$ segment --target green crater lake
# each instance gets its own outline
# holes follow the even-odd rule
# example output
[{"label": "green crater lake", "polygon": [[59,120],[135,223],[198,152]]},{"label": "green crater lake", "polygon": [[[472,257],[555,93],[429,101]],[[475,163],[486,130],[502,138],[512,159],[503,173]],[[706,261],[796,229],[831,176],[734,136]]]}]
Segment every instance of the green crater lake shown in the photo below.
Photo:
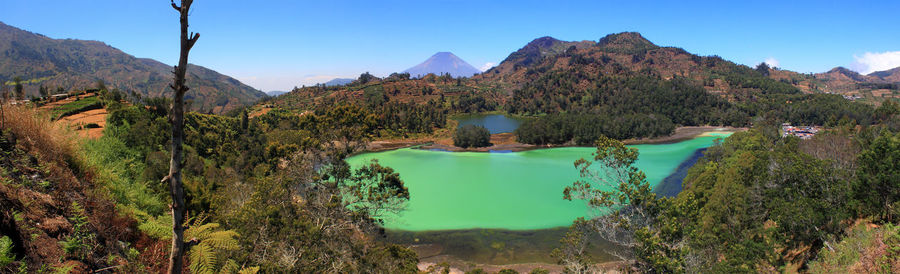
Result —
[{"label": "green crater lake", "polygon": [[[579,178],[573,162],[580,158],[589,158],[596,148],[584,147],[565,147],[506,153],[461,152],[432,151],[410,148],[356,155],[346,160],[353,166],[357,167],[374,159],[398,172],[408,188],[411,196],[407,209],[399,215],[385,220],[385,229],[404,231],[426,231],[480,229],[532,230],[569,226],[574,219],[587,215],[587,208],[583,201],[567,201],[562,199],[564,188]],[[640,154],[637,164],[654,187],[675,171],[678,166],[693,155],[697,150],[711,146],[715,139],[725,137],[731,133],[714,133],[680,142],[668,144],[635,145]]]}]

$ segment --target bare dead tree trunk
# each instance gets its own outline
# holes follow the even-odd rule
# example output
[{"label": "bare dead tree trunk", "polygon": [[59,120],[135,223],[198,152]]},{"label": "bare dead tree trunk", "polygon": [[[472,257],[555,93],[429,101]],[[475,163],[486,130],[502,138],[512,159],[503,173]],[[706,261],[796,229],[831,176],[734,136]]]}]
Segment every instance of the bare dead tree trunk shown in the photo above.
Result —
[{"label": "bare dead tree trunk", "polygon": [[183,268],[183,256],[186,250],[186,246],[184,240],[185,202],[182,178],[181,174],[183,153],[184,129],[184,94],[190,89],[184,85],[189,52],[199,37],[199,34],[192,33],[188,35],[188,22],[189,10],[193,0],[181,0],[181,6],[176,5],[174,0],[170,0],[172,7],[180,13],[180,26],[181,30],[180,45],[180,56],[178,65],[174,69],[174,83],[170,86],[174,91],[172,107],[170,114],[170,121],[172,125],[172,138],[171,157],[169,173],[162,181],[170,185],[170,192],[173,201],[172,205],[173,231],[168,273],[180,273]]}]

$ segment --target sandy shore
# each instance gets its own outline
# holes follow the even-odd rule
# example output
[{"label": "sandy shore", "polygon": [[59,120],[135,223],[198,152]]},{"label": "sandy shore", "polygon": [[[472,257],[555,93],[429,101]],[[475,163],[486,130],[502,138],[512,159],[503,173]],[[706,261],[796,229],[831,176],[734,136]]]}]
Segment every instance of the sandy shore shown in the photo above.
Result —
[{"label": "sandy shore", "polygon": [[[476,269],[481,269],[489,273],[496,273],[504,269],[511,269],[521,273],[528,273],[536,269],[544,269],[549,271],[549,273],[563,273],[563,265],[543,263],[528,263],[501,265],[481,264],[477,264],[457,259],[451,256],[442,255],[425,258],[420,258],[420,262],[417,266],[420,271],[441,270],[440,265],[444,264],[449,266],[449,273],[457,273],[461,274]],[[619,273],[619,270],[624,262],[619,261],[596,264],[604,273]]]},{"label": "sandy shore", "polygon": [[630,145],[641,144],[658,144],[673,143],[707,135],[708,133],[723,132],[739,132],[748,130],[748,128],[720,127],[707,126],[693,126],[689,127],[678,127],[673,134],[668,136],[642,139],[633,139],[623,140],[623,143]]},{"label": "sandy shore", "polygon": [[[544,148],[563,147],[574,146],[572,145],[544,145],[540,146],[521,143],[517,142],[513,133],[501,133],[491,135],[491,140],[492,146],[477,148],[462,148],[453,145],[452,138],[439,138],[431,139],[425,138],[410,140],[380,140],[369,143],[366,150],[374,152],[396,149],[414,146],[421,146],[422,149],[432,149],[459,152],[475,152],[508,151],[513,152]],[[623,140],[624,143],[629,145],[644,144],[661,144],[678,142],[715,132],[738,132],[747,130],[747,128],[719,127],[708,126],[693,126],[689,127],[678,127],[673,134],[668,136],[652,138],[634,139]]]}]

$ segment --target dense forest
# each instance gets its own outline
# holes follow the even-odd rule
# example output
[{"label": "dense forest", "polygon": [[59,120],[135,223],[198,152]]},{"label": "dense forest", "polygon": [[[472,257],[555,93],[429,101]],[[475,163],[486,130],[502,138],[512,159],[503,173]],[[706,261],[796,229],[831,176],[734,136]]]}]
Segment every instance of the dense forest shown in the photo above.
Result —
[{"label": "dense forest", "polygon": [[[789,271],[846,272],[855,264],[869,264],[873,271],[892,272],[900,271],[900,255],[889,245],[887,253],[879,257],[866,259],[860,255],[878,247],[867,242],[854,249],[841,241],[859,241],[857,234],[846,234],[866,222],[884,225],[878,236],[895,246],[900,240],[900,230],[895,225],[900,204],[900,165],[900,128],[895,121],[900,115],[896,104],[888,103],[878,109],[880,117],[868,117],[880,123],[869,127],[840,126],[809,140],[781,136],[775,120],[763,121],[747,132],[735,133],[719,145],[709,148],[700,161],[690,169],[683,183],[684,190],[673,198],[659,197],[651,191],[644,174],[633,165],[638,151],[606,137],[600,137],[594,159],[581,159],[575,163],[583,179],[566,189],[565,199],[587,199],[600,217],[576,221],[557,256],[570,272],[595,271],[582,252],[585,237],[600,237],[626,247],[617,256],[630,262],[633,269],[642,272],[714,272],[721,273]],[[875,234],[866,234],[869,242]],[[852,258],[841,261],[840,256]]]}]

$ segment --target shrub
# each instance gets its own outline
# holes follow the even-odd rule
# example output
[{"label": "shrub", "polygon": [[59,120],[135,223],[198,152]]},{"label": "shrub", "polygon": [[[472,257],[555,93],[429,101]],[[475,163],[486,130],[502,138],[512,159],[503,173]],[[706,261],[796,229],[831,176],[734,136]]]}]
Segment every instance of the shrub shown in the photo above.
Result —
[{"label": "shrub", "polygon": [[900,228],[889,223],[877,228],[870,227],[869,223],[862,223],[851,228],[845,238],[833,245],[833,249],[823,247],[816,260],[809,264],[809,273],[855,273],[884,271],[879,273],[896,273],[900,268]]}]

